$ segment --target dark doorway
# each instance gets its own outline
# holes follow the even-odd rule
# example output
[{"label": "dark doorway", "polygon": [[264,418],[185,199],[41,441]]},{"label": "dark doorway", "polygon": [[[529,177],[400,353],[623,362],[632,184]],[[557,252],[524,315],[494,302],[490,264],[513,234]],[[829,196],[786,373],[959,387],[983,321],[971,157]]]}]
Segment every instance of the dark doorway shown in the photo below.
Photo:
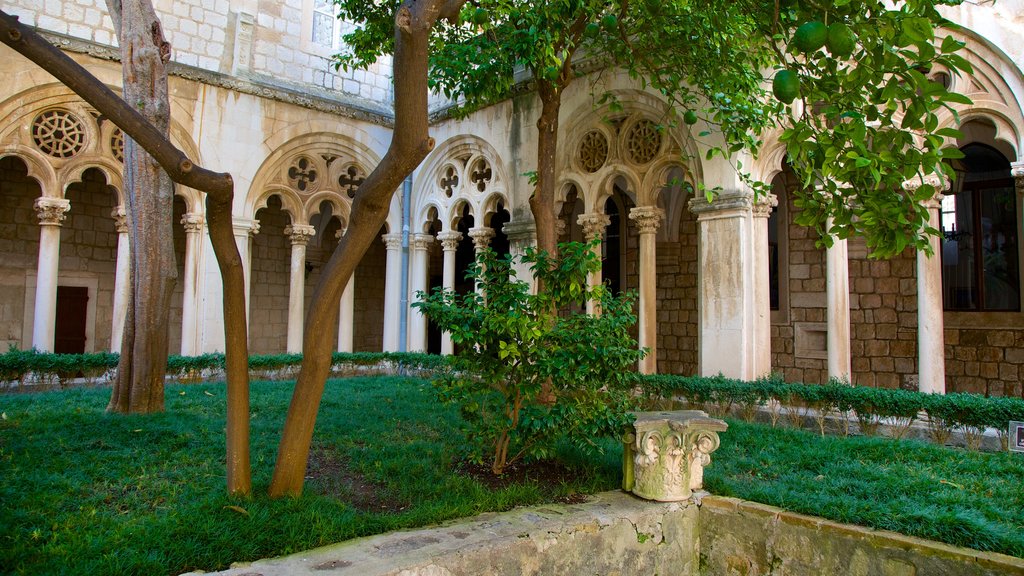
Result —
[{"label": "dark doorway", "polygon": [[80,354],[85,352],[87,306],[89,298],[88,287],[58,286],[57,291],[55,338],[54,351],[58,353]]}]

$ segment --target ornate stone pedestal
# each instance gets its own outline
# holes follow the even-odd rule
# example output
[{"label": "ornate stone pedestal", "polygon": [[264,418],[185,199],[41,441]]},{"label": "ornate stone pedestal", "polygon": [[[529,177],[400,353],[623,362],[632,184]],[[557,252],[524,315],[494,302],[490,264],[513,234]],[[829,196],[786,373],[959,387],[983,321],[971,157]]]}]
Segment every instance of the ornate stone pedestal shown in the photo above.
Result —
[{"label": "ornate stone pedestal", "polygon": [[710,454],[719,447],[718,433],[726,430],[728,426],[724,421],[708,417],[705,412],[697,410],[635,413],[636,418],[632,430],[628,429],[624,435],[624,470],[623,489],[645,499],[659,501],[680,501],[690,498],[693,491],[701,489],[703,482],[703,468],[710,463]]}]

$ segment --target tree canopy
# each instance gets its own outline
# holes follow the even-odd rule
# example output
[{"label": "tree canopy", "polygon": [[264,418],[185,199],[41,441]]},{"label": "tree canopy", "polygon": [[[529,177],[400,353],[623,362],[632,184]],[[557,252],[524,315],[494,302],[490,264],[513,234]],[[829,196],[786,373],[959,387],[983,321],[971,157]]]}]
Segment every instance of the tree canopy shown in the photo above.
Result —
[{"label": "tree canopy", "polygon": [[[549,2],[478,0],[463,7],[461,22],[438,25],[432,35],[430,86],[456,103],[452,111],[464,114],[509,97],[527,73],[542,100],[555,96],[580,73],[579,61],[623,68],[643,87],[661,91],[677,112],[662,123],[688,125],[709,156],[726,155],[749,187],[766,193],[767,183],[752,180],[742,158],[759,153],[763,138],[774,132],[786,147],[787,158],[804,185],[797,191],[798,223],[816,228],[826,245],[834,237],[863,236],[874,256],[888,257],[910,246],[927,250],[929,229],[924,204],[952,174],[948,162],[961,156],[954,144],[960,133],[941,120],[945,114],[957,118],[955,106],[971,103],[965,96],[950,92],[940,73],[956,75],[972,72],[969,63],[956,52],[964,45],[951,35],[956,26],[939,15],[938,6],[960,4],[960,0],[914,0],[896,3],[877,0],[808,1],[706,0],[557,0]],[[340,66],[365,66],[392,49],[390,27],[397,1],[338,0],[343,16],[365,24],[347,37],[350,49],[339,57]],[[538,158],[538,190],[553,176]],[[710,198],[718,190],[703,190]]]}]

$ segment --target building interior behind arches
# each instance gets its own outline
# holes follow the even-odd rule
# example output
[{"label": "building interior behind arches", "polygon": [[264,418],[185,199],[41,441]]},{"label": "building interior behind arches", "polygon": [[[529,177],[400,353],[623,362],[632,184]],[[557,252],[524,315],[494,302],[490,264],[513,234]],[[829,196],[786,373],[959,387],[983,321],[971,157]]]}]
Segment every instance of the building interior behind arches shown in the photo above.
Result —
[{"label": "building interior behind arches", "polygon": [[[770,184],[773,197],[760,196],[726,178],[688,126],[657,127],[669,105],[658,93],[618,70],[584,74],[563,95],[557,164],[558,241],[601,239],[602,268],[595,279],[618,291],[638,292],[636,338],[652,352],[636,369],[650,373],[715,375],[754,379],[774,372],[793,382],[823,383],[839,374],[857,386],[1024,397],[1024,316],[1021,271],[1024,260],[1024,45],[1024,24],[1002,13],[1013,5],[982,3],[943,8],[944,16],[965,26],[952,34],[967,43],[962,55],[974,66],[973,74],[941,78],[974,102],[956,105],[963,137],[956,143],[965,157],[954,162],[955,180],[932,209],[940,226],[939,250],[930,258],[909,249],[888,260],[871,259],[863,239],[853,237],[824,249],[813,231],[797,224],[799,184],[779,147],[777,134],[766,134],[751,176]],[[329,17],[312,0],[283,0],[273,11],[252,14],[253,2],[180,0],[156,3],[170,46],[171,138],[197,165],[232,174],[235,184],[234,228],[248,283],[251,353],[301,352],[303,315],[325,264],[351,221],[353,192],[387,152],[394,121],[391,60],[384,58],[366,71],[337,70],[330,61],[352,24]],[[0,65],[0,293],[0,347],[63,352],[119,351],[126,309],[128,238],[121,176],[125,141],[118,128],[53,78],[5,46]],[[535,129],[539,108],[503,101],[460,118],[443,115],[447,100],[432,94],[434,148],[412,176],[406,206],[399,188],[379,240],[365,253],[339,304],[336,350],[454,352],[451,340],[410,308],[416,293],[442,286],[464,292],[474,287],[462,277],[477,251],[486,246],[501,254],[520,254],[536,237],[528,202],[533,190],[527,173],[536,162]],[[219,274],[209,240],[201,194],[179,187],[172,206],[178,278],[168,330],[172,353],[193,355],[224,350]],[[3,8],[44,35],[114,90],[120,90],[121,72],[112,26],[102,0],[58,1],[12,0]],[[726,203],[693,196],[700,187],[723,187]],[[615,93],[616,107],[595,103],[593,93]],[[940,279],[941,291],[922,290],[924,278]],[[935,337],[921,338],[924,322]]]}]

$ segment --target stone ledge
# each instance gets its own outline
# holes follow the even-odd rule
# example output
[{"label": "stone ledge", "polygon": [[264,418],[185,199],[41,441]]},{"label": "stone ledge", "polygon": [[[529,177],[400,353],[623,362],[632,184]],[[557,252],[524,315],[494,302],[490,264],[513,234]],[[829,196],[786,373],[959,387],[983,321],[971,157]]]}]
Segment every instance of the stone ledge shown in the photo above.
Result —
[{"label": "stone ledge", "polygon": [[285,557],[235,565],[231,569],[215,573],[227,576],[291,576],[332,574],[342,576],[415,575],[430,576],[483,574],[536,575],[561,574],[669,574],[685,576],[698,574],[697,553],[697,507],[690,502],[650,503],[621,492],[607,492],[592,496],[590,501],[577,505],[550,505],[518,509],[505,513],[488,513],[434,527],[386,534],[353,540]]}]

